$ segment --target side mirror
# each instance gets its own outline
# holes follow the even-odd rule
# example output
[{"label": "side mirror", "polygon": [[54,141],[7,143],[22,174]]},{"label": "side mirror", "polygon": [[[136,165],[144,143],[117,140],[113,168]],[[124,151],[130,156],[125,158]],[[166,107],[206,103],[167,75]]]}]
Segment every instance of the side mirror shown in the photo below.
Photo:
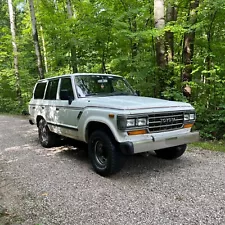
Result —
[{"label": "side mirror", "polygon": [[140,92],[141,91],[137,90],[135,92],[137,96],[140,96]]},{"label": "side mirror", "polygon": [[62,90],[60,92],[60,99],[63,100],[68,100],[68,103],[70,106],[73,100],[72,96],[70,96],[69,91],[66,89]]},{"label": "side mirror", "polygon": [[70,106],[71,104],[74,99],[70,96],[69,95],[68,103]]}]

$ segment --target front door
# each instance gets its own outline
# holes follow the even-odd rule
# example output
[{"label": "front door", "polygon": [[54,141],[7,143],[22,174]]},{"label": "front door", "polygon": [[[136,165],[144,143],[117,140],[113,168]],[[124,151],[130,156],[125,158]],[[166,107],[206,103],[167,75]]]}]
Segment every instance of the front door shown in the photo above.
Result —
[{"label": "front door", "polygon": [[[75,100],[72,86],[71,79],[70,77],[63,77],[65,78],[61,78],[61,80],[59,90],[59,94],[58,99],[56,105],[56,113],[57,117],[58,125],[60,129],[60,133],[65,136],[71,137],[72,138],[76,138],[78,135],[78,116],[81,110],[79,110],[81,109],[76,107],[76,100]],[[66,91],[69,95],[72,100],[73,100],[71,104],[70,105],[68,100],[61,100],[63,99],[62,95],[63,91]]]}]

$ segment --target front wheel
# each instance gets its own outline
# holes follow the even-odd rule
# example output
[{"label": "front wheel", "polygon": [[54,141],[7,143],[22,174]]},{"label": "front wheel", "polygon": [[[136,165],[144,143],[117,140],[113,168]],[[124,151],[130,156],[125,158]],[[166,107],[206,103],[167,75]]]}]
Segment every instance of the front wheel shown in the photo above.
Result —
[{"label": "front wheel", "polygon": [[185,151],[187,147],[187,146],[185,143],[184,145],[176,146],[169,148],[157,150],[155,150],[156,155],[160,158],[167,159],[175,159],[181,156]]},{"label": "front wheel", "polygon": [[38,128],[39,140],[42,146],[47,148],[50,147],[54,146],[56,143],[57,135],[51,132],[48,127],[47,124],[47,122],[43,119],[41,119],[38,124]]},{"label": "front wheel", "polygon": [[88,145],[88,152],[92,166],[97,173],[103,176],[108,176],[115,173],[120,171],[122,168],[124,164],[125,160],[125,155],[122,154],[116,147],[116,143],[111,136],[104,132],[100,130],[97,130],[92,133],[89,140]]}]

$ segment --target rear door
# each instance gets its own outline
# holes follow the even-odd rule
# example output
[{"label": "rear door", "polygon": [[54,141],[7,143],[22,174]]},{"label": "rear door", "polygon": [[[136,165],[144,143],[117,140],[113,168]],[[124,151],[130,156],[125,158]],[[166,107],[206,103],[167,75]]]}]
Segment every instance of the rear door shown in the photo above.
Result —
[{"label": "rear door", "polygon": [[50,126],[54,132],[57,132],[56,126],[58,122],[56,118],[56,110],[57,94],[59,79],[56,78],[56,79],[49,80],[48,83],[46,92],[42,107],[42,109],[44,113],[44,117],[45,117],[47,122]]}]

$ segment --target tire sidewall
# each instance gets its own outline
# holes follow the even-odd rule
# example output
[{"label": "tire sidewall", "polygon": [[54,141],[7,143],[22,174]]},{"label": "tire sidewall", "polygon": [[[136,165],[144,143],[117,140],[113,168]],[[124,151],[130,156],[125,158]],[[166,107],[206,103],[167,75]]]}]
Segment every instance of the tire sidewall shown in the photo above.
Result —
[{"label": "tire sidewall", "polygon": [[[95,171],[101,175],[105,176],[110,174],[112,173],[112,169],[113,153],[115,153],[115,145],[110,137],[106,134],[101,131],[97,131],[93,132],[90,138],[88,145],[88,151],[89,157],[91,161],[93,167]],[[107,154],[107,164],[104,166],[99,163],[96,158],[95,153],[95,145],[97,141],[99,141],[99,140],[102,142],[105,148],[105,150]]]},{"label": "tire sidewall", "polygon": [[[49,140],[50,138],[49,133],[49,129],[45,120],[43,119],[42,118],[39,122],[38,127],[39,140],[42,146],[45,147],[49,147]],[[43,130],[45,127],[46,140],[43,139]]]}]

